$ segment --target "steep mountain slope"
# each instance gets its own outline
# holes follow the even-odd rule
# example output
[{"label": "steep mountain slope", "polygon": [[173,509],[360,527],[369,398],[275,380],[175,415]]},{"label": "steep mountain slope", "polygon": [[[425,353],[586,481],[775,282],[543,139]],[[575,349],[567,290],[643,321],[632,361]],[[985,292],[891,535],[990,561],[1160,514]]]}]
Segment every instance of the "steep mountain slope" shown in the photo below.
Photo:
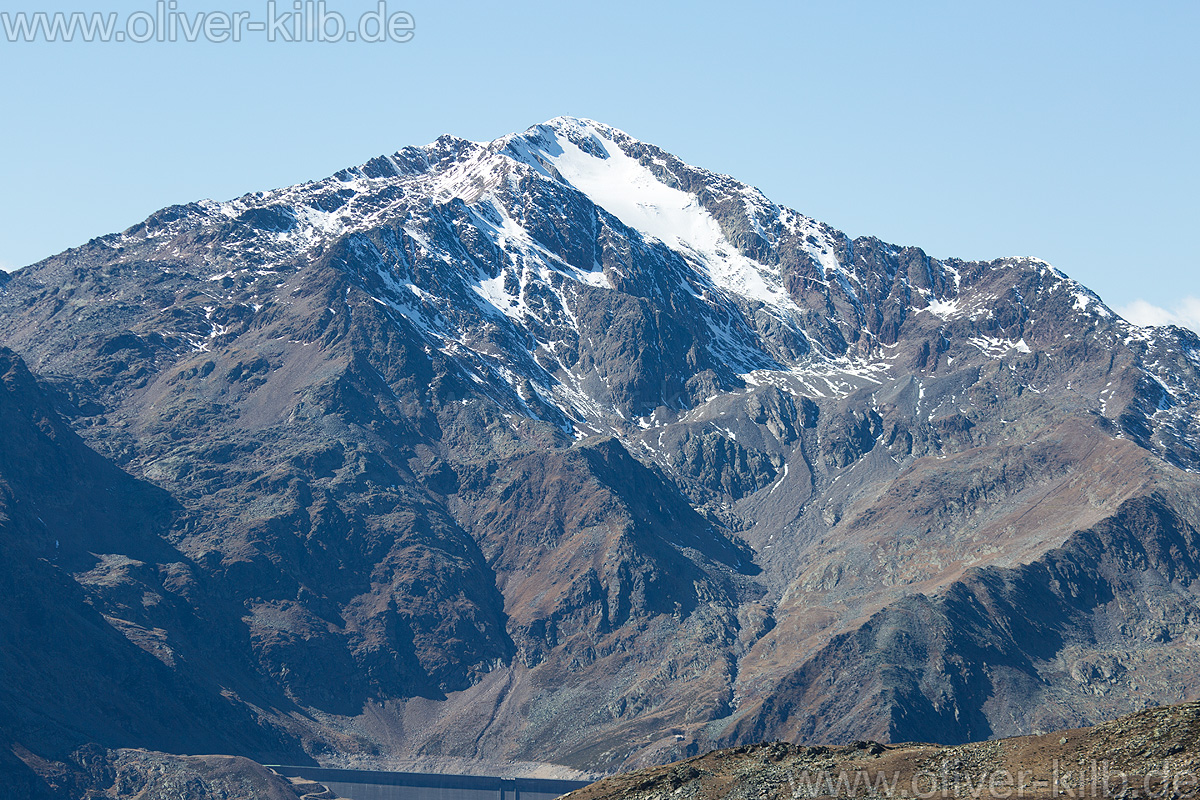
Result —
[{"label": "steep mountain slope", "polygon": [[[120,537],[94,544],[95,561],[62,570],[130,642],[156,636],[151,653],[174,675],[170,652],[209,652],[214,682],[271,735],[238,751],[262,759],[278,737],[323,763],[381,763],[412,756],[545,761],[598,769],[672,759],[713,744],[771,737],[961,740],[1087,722],[1193,693],[1197,608],[1194,586],[1200,340],[1184,329],[1139,329],[1114,316],[1093,294],[1036,258],[964,263],[841,233],[604,125],[565,117],[485,145],[446,137],[300,187],[166,209],[137,226],[17,272],[0,290],[0,342],[23,355],[88,445],[168,498],[175,510],[152,534],[162,553],[136,557],[159,573],[183,563],[196,589],[164,584],[152,601],[106,588],[127,582]],[[100,738],[102,719],[77,735]]]},{"label": "steep mountain slope", "polygon": [[213,624],[222,609],[203,594],[194,567],[162,537],[178,508],[166,492],[134,479],[91,451],[64,425],[19,358],[0,347],[0,425],[5,433],[0,455],[0,591],[5,599],[0,628],[5,645],[0,651],[0,738],[57,757],[90,740],[113,746],[140,744],[165,749],[248,749],[269,756],[303,752],[284,730],[261,726],[248,707],[223,696],[213,677],[237,675],[238,665],[198,649],[200,642],[223,645],[230,633]]}]

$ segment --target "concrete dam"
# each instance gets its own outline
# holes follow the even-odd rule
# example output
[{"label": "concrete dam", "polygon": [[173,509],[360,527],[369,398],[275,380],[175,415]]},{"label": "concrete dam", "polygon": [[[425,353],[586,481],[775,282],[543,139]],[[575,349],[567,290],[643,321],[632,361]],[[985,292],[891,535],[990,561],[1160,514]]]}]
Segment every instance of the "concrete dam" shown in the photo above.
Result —
[{"label": "concrete dam", "polygon": [[271,766],[273,770],[284,777],[301,778],[322,784],[340,797],[352,800],[550,800],[587,785],[587,781],[528,778],[507,778],[443,774],[334,769],[299,766]]}]

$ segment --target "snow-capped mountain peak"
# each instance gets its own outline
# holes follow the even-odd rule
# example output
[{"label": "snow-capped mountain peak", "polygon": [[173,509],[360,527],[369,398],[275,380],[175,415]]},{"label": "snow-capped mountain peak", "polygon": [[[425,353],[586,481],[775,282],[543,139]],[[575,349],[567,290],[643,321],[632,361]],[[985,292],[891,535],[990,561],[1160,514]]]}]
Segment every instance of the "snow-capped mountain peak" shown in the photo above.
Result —
[{"label": "snow-capped mountain peak", "polygon": [[[354,275],[371,297],[481,383],[492,385],[514,411],[556,421],[565,430],[621,430],[662,407],[683,411],[737,386],[771,384],[791,393],[845,396],[893,374],[902,327],[929,339],[925,363],[941,364],[939,353],[965,342],[966,352],[944,357],[957,365],[1056,345],[1061,324],[1036,308],[1050,302],[1061,315],[1104,327],[1111,341],[1145,341],[1145,334],[1119,320],[1092,293],[1036,258],[1004,259],[986,264],[933,259],[920,250],[847,235],[767,199],[760,191],[731,177],[695,167],[614,127],[586,119],[560,117],[484,144],[446,135],[423,147],[409,147],[318,181],[232,200],[167,209],[122,235],[98,240],[108,246],[135,247],[143,240],[180,242],[154,253],[190,251],[210,280],[246,282],[330,258]],[[654,363],[604,374],[611,350]],[[639,317],[651,306],[659,311],[650,328],[621,329],[621,314]],[[187,338],[195,349],[209,346],[207,328]],[[270,291],[252,297],[255,307],[269,303]],[[1157,379],[1176,386],[1168,369]],[[189,248],[188,239],[213,243]]]},{"label": "snow-capped mountain peak", "polygon": [[[1177,329],[1137,329],[1115,316],[1093,294],[1036,258],[960,261],[841,232],[769,201],[756,190],[596,122],[562,117],[488,143],[445,136],[296,187],[161,210],[139,225],[16,272],[0,288],[0,344],[22,354],[50,387],[44,393],[18,357],[0,348],[0,412],[13,433],[0,450],[0,529],[9,518],[9,583],[39,574],[68,605],[28,605],[14,640],[69,642],[55,657],[66,699],[50,718],[33,701],[15,706],[43,742],[70,730],[96,684],[75,679],[79,621],[100,632],[88,651],[159,686],[129,721],[183,719],[169,697],[215,710],[180,748],[199,753],[254,732],[272,757],[284,733],[318,753],[490,753],[612,768],[629,758],[670,760],[720,744],[801,735],[825,740],[997,736],[1178,697],[1181,677],[1200,671],[1197,531],[1200,458],[1200,339]],[[62,412],[113,464],[98,464],[54,417]],[[7,698],[48,696],[39,663]],[[45,637],[45,620],[67,620],[62,636]],[[647,721],[678,733],[647,737]]]}]

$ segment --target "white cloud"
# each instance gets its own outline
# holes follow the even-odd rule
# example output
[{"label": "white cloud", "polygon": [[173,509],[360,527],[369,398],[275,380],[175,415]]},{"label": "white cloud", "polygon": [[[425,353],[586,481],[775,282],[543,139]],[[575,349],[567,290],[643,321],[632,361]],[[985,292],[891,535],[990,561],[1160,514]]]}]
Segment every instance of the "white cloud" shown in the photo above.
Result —
[{"label": "white cloud", "polygon": [[1144,300],[1139,299],[1115,310],[1129,322],[1143,326],[1175,325],[1188,328],[1200,333],[1200,298],[1193,296],[1184,296],[1169,309],[1154,305]]}]

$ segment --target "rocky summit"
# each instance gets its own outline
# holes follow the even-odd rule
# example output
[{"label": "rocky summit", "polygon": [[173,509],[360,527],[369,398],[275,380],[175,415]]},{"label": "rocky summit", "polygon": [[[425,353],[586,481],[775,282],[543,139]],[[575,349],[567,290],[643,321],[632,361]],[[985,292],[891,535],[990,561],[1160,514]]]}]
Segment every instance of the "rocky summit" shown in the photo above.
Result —
[{"label": "rocky summit", "polygon": [[487,144],[447,136],[296,187],[168,208],[130,228],[20,270],[0,284],[0,629],[0,764],[20,778],[101,752],[223,753],[268,762],[393,768],[463,764],[487,771],[527,762],[595,773],[655,764],[761,740],[960,743],[1085,725],[1200,694],[1200,338],[1181,328],[1139,328],[1117,317],[1095,294],[1035,257],[966,262],[843,233],[601,123],[563,117]]}]

